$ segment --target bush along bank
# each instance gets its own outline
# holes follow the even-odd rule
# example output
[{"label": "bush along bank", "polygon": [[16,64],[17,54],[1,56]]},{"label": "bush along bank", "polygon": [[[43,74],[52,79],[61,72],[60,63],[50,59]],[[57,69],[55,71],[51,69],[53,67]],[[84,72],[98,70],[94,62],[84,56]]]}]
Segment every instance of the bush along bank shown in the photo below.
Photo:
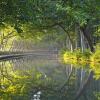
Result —
[{"label": "bush along bank", "polygon": [[100,46],[96,46],[95,51],[94,53],[93,53],[88,50],[84,50],[84,52],[80,52],[82,51],[80,49],[76,50],[72,51],[74,52],[69,51],[65,51],[63,54],[63,59],[65,63],[88,63],[92,62],[96,63],[100,63]]}]

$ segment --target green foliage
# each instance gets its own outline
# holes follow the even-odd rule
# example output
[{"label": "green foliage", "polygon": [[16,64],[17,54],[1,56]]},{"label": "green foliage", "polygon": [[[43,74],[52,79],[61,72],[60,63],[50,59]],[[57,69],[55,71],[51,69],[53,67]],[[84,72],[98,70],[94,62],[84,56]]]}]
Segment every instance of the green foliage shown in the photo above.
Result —
[{"label": "green foliage", "polygon": [[100,44],[97,44],[95,49],[95,53],[93,53],[91,57],[91,61],[95,62],[99,62],[100,64]]},{"label": "green foliage", "polygon": [[95,92],[92,94],[94,94],[97,100],[100,100],[100,92]]},{"label": "green foliage", "polygon": [[71,60],[71,59],[77,61],[85,61],[89,60],[89,59],[91,55],[90,51],[88,50],[86,50],[82,53],[80,49],[78,50],[74,50],[73,52],[67,51],[65,52],[64,57],[65,62],[67,58],[68,59]]},{"label": "green foliage", "polygon": [[[87,25],[88,25],[92,27],[92,33],[88,33],[91,34],[97,34],[97,30],[95,30],[96,27],[94,26],[100,26],[99,19],[100,21],[100,16],[99,12],[100,8],[99,3],[100,5],[100,1],[96,0],[95,1],[93,0],[92,1],[88,0],[82,1],[78,0],[72,1],[74,0],[69,0],[65,1],[59,0],[51,1],[53,0],[20,0],[22,1],[17,0],[13,1],[14,0],[1,0],[0,3],[0,14],[1,12],[0,19],[0,26],[2,26],[4,22],[10,25],[15,28],[19,36],[23,38],[30,38],[43,40],[44,34],[51,34],[50,30],[51,31],[56,31],[55,34],[58,32],[59,32],[59,27],[60,29],[62,25],[65,30],[66,30],[66,34],[63,34],[64,32],[63,30],[62,34],[56,38],[58,42],[59,40],[65,42],[65,37],[69,37],[72,42],[75,42],[76,38],[75,29],[76,31],[76,25],[78,25],[80,27],[84,27]],[[48,32],[44,32],[45,29]],[[98,30],[99,32],[99,29]]]},{"label": "green foliage", "polygon": [[[11,64],[8,62],[6,62],[4,67],[3,68],[3,75],[0,76],[0,99],[3,100],[27,100],[31,99],[32,95],[31,97],[31,93],[33,93],[33,95],[38,91],[41,89],[43,90],[44,89],[47,87],[51,86],[52,81],[51,78],[47,77],[49,78],[43,78],[43,75],[41,73],[34,69],[34,66],[33,69],[25,71],[25,72],[21,70],[22,71],[18,70],[13,71],[13,67],[12,64]],[[1,68],[0,71],[2,70]]]},{"label": "green foliage", "polygon": [[94,78],[97,80],[99,80],[100,78],[100,63],[96,62],[91,62],[90,65],[90,70],[93,70],[94,74]]},{"label": "green foliage", "polygon": [[76,61],[81,62],[85,62],[85,61],[89,63],[90,62],[100,63],[100,44],[97,44],[95,47],[95,52],[93,53],[90,52],[90,50],[86,50],[83,52],[82,53],[80,49],[76,50],[72,51],[74,52],[69,51],[65,51],[63,54],[63,58],[66,63],[68,59],[69,62],[69,60],[73,62],[73,61],[78,62]]}]

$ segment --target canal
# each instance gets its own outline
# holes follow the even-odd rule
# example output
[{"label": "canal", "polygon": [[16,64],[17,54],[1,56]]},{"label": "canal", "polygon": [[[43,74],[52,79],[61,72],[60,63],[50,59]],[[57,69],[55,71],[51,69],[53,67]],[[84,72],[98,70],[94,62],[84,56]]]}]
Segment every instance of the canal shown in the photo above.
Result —
[{"label": "canal", "polygon": [[[100,100],[100,73],[99,69],[94,69],[93,65],[92,68],[89,64],[83,65],[64,64],[59,58],[57,54],[52,54],[42,53],[40,54],[36,54],[23,56],[15,58],[7,59],[0,60],[0,100]],[[99,64],[95,64],[95,68],[96,68],[100,67],[100,65]]]}]

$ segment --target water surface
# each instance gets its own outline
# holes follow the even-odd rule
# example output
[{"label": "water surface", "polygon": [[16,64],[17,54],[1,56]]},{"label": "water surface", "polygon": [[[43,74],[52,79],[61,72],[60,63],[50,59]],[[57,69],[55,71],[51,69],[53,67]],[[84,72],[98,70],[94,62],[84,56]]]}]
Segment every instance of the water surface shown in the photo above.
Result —
[{"label": "water surface", "polygon": [[[0,100],[100,100],[100,77],[99,79],[100,73],[96,70],[98,69],[93,69],[94,67],[90,67],[88,64],[83,66],[81,65],[63,64],[55,55],[53,56],[47,56],[39,55],[41,56],[31,55],[33,56],[24,57],[20,59],[7,60],[3,61],[0,62]],[[96,64],[95,67],[96,68]]]}]

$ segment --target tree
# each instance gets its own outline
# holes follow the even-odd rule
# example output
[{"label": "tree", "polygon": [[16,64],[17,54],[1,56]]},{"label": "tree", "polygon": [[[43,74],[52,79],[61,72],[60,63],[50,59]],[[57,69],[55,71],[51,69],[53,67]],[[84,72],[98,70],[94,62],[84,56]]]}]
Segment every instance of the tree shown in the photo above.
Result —
[{"label": "tree", "polygon": [[[15,0],[16,1],[10,0],[6,0],[8,1],[1,1],[0,5],[1,4],[2,5],[0,9],[1,13],[2,13],[0,22],[2,23],[0,24],[6,23],[10,23],[17,31],[20,36],[23,36],[27,34],[21,34],[23,33],[23,29],[21,29],[21,28],[23,24],[27,24],[31,25],[32,31],[29,33],[33,34],[32,30],[33,32],[34,30],[38,31],[34,34],[36,34],[39,32],[41,32],[42,33],[44,29],[47,30],[49,29],[54,30],[58,30],[59,27],[63,29],[61,30],[64,30],[67,35],[66,35],[69,39],[70,42],[74,49],[74,47],[73,38],[71,38],[72,34],[70,34],[70,32],[74,32],[76,34],[75,29],[76,30],[80,30],[82,32],[79,34],[83,34],[92,52],[93,50],[94,52],[93,41],[93,34],[95,34],[95,28],[99,26],[100,26],[100,24],[98,21],[100,20],[100,16],[99,12],[100,6],[99,8],[100,1],[98,0],[81,0],[75,0],[77,1],[69,0],[65,1],[59,0],[60,1],[56,0],[54,1],[50,0],[46,1],[47,0],[21,0],[23,1]],[[30,37],[33,35],[29,35]],[[76,27],[78,26],[79,28]],[[30,23],[32,24],[29,24]]]}]

